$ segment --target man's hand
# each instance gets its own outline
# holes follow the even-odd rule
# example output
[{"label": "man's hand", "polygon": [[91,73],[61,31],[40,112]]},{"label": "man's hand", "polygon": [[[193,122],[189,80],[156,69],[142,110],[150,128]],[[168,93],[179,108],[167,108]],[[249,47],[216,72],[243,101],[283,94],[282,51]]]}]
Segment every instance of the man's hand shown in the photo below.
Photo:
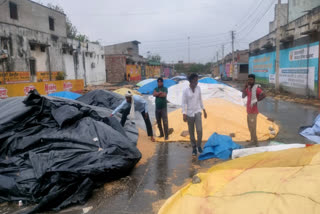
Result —
[{"label": "man's hand", "polygon": [[113,117],[113,114],[110,114],[110,117]]},{"label": "man's hand", "polygon": [[206,118],[207,120],[207,115],[206,110],[203,110],[205,120]]},{"label": "man's hand", "polygon": [[183,118],[184,122],[187,122],[187,115],[185,114],[183,114]]},{"label": "man's hand", "polygon": [[148,113],[145,113],[144,115],[145,119],[148,119]]},{"label": "man's hand", "polygon": [[248,82],[246,82],[244,89],[245,91],[247,89],[249,85],[248,86]]}]

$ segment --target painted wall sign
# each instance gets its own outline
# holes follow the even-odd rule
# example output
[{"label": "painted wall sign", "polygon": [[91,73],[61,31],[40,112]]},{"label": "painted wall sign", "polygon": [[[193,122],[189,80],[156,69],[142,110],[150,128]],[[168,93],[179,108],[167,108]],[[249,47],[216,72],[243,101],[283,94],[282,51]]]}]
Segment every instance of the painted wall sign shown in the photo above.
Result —
[{"label": "painted wall sign", "polygon": [[[31,84],[29,83],[24,83],[12,84],[0,85],[0,98],[4,99],[4,98],[20,96],[26,96],[30,90],[37,89],[38,92],[42,95],[46,95],[55,92],[65,91],[65,85],[71,91],[80,93],[83,91],[84,87],[84,81],[82,80],[68,80],[67,81],[63,81],[41,82],[36,82]],[[72,84],[72,89],[71,87]]]}]

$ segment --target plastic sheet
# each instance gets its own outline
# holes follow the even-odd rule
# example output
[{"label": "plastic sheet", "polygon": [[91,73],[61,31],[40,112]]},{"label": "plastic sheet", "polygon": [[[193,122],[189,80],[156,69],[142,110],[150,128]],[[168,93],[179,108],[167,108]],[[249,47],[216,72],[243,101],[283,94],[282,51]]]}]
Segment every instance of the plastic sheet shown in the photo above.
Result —
[{"label": "plastic sheet", "polygon": [[[241,142],[250,141],[251,139],[250,133],[247,124],[247,115],[246,108],[242,106],[226,101],[222,99],[215,98],[204,101],[204,106],[209,117],[205,120],[202,114],[203,134],[203,141],[207,141],[212,134],[215,133],[222,135],[232,136],[233,141],[237,142]],[[188,131],[187,123],[183,121],[182,109],[179,109],[168,114],[169,125],[174,131],[169,137],[169,142],[190,142],[189,136],[181,136],[181,132]],[[275,138],[278,132],[279,132],[279,128],[277,124],[268,120],[269,119],[260,113],[257,118],[257,136],[259,141],[264,141]],[[156,141],[164,142],[164,138],[157,138]]]},{"label": "plastic sheet", "polygon": [[[138,91],[142,94],[151,94],[149,95],[153,94],[154,89],[159,86],[158,85],[157,80],[155,80],[153,81],[148,83],[138,89]],[[164,87],[169,88],[177,83],[173,80],[169,79],[164,79],[164,83],[163,81]]]},{"label": "plastic sheet", "polygon": [[77,203],[84,203],[90,195],[93,189],[98,185],[111,180],[117,179],[128,174],[140,159],[142,155],[136,147],[138,133],[135,127],[130,125],[123,128],[116,118],[109,118],[111,111],[110,109],[89,106],[77,101],[65,99],[40,96],[37,92],[32,92],[26,99],[20,98],[11,98],[0,101],[0,202],[21,200],[27,203],[38,203],[36,207],[28,212],[33,213],[48,210],[59,210],[69,205]]},{"label": "plastic sheet", "polygon": [[90,92],[78,98],[77,100],[83,103],[90,105],[108,108],[113,110],[120,105],[125,98],[124,96],[120,95],[120,94],[105,90],[95,90]]},{"label": "plastic sheet", "polygon": [[230,136],[220,135],[216,133],[214,133],[208,140],[205,145],[203,149],[203,151],[199,156],[198,160],[206,160],[212,158],[217,158],[226,160],[230,158],[234,149],[238,149],[242,148],[241,146],[233,142],[231,137]]},{"label": "plastic sheet", "polygon": [[57,92],[49,94],[48,96],[58,97],[70,99],[74,100],[82,96],[83,95],[72,92],[67,91],[63,91],[61,92]]},{"label": "plastic sheet", "polygon": [[[198,83],[199,88],[200,87],[203,101],[204,100],[206,100],[214,98],[220,98],[233,103],[240,105],[245,106],[246,102],[246,97],[244,100],[242,97],[242,92],[236,89],[231,87],[224,84],[216,84]],[[183,91],[191,84],[187,81],[183,81],[178,84],[173,86],[168,89],[168,94],[167,98],[170,103],[177,105],[181,105],[182,103],[182,99]]]},{"label": "plastic sheet", "polygon": [[300,134],[309,140],[314,142],[320,144],[320,115],[318,115],[315,120],[313,125],[310,127],[304,127],[300,133]]},{"label": "plastic sheet", "polygon": [[160,210],[158,214],[171,214],[182,213],[186,214],[203,213],[228,214],[243,213],[249,214],[266,213],[283,213],[298,214],[302,213],[315,214],[320,213],[320,197],[319,193],[320,179],[320,146],[317,145],[309,147],[273,152],[267,152],[248,156],[230,161],[214,166],[206,173],[196,174],[201,182],[194,184],[190,183],[167,200]]}]

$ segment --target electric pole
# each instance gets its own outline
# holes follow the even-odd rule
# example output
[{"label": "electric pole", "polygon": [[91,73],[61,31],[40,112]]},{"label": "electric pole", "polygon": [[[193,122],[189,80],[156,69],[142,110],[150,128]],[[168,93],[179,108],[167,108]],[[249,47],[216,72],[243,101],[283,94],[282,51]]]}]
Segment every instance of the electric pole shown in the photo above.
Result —
[{"label": "electric pole", "polygon": [[224,58],[224,45],[222,45],[222,58]]},{"label": "electric pole", "polygon": [[232,67],[231,78],[233,76],[234,68],[234,42],[235,36],[234,31],[231,31],[232,45],[232,64],[231,69]]},{"label": "electric pole", "polygon": [[188,37],[188,62],[190,65],[190,37]]},{"label": "electric pole", "polygon": [[278,92],[280,88],[279,79],[279,67],[280,59],[280,32],[280,10],[281,0],[278,0],[277,10],[277,17],[276,15],[277,21],[276,38],[276,64],[275,71],[276,75],[275,80],[276,78],[275,84],[275,88],[277,92]]},{"label": "electric pole", "polygon": [[217,59],[217,63],[219,60],[219,55],[218,50],[216,53],[217,57],[216,56]]}]

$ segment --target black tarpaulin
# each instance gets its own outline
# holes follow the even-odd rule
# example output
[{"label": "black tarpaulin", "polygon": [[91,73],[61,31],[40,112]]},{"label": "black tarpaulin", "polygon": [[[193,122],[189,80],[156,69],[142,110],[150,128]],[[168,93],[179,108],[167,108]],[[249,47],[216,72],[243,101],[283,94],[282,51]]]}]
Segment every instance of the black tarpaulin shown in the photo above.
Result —
[{"label": "black tarpaulin", "polygon": [[80,102],[56,98],[42,97],[35,91],[26,98],[11,98],[0,101],[0,202],[9,201],[23,201],[39,204],[30,212],[38,212],[46,210],[59,210],[71,204],[84,203],[94,188],[99,184],[127,175],[130,171],[141,158],[141,154],[136,147],[138,133],[135,127],[130,124],[123,128],[115,117],[109,118],[111,110],[104,108],[86,105]]},{"label": "black tarpaulin", "polygon": [[109,91],[105,90],[95,90],[90,92],[78,98],[77,100],[86,104],[95,106],[104,107],[108,108],[113,110],[120,105],[125,98],[125,97],[121,95],[114,92]]}]

